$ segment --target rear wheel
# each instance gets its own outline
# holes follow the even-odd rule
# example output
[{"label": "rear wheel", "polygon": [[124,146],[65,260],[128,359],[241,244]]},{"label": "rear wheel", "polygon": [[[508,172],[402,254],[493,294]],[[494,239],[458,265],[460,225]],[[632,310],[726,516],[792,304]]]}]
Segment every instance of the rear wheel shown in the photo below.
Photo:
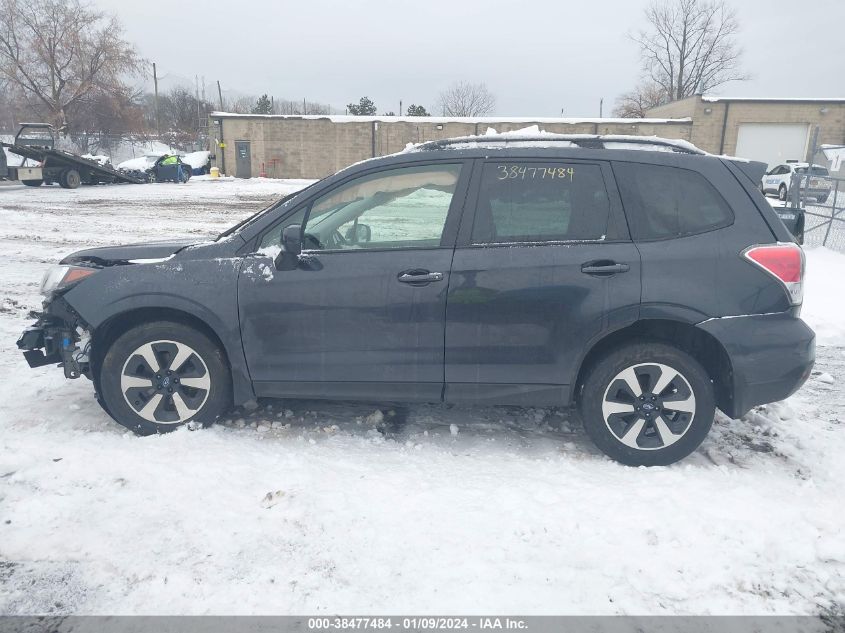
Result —
[{"label": "rear wheel", "polygon": [[712,381],[700,364],[687,353],[664,343],[643,342],[626,345],[609,353],[591,367],[584,382],[580,408],[585,430],[600,450],[621,463],[634,466],[668,465],[686,457],[700,445],[712,425],[715,409]]},{"label": "rear wheel", "polygon": [[32,187],[37,187],[42,185],[44,181],[41,179],[36,179],[34,180],[23,180],[21,181],[24,185]]},{"label": "rear wheel", "polygon": [[231,380],[225,356],[218,346],[200,331],[182,324],[162,321],[138,326],[119,337],[110,347],[103,361],[100,373],[100,385],[106,408],[119,423],[141,435],[168,432],[190,421],[210,424],[227,408],[231,400]]},{"label": "rear wheel", "polygon": [[79,187],[81,180],[80,174],[77,170],[69,168],[61,172],[59,179],[59,183],[61,187],[71,189]]},{"label": "rear wheel", "polygon": [[781,184],[778,189],[778,199],[781,201],[786,201],[788,192],[785,184]]}]

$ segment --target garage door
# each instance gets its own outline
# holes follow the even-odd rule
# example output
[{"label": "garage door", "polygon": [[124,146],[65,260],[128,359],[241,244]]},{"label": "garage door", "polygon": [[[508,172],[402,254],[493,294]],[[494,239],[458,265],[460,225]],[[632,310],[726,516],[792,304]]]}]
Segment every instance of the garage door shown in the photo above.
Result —
[{"label": "garage door", "polygon": [[739,125],[736,156],[765,162],[771,166],[791,160],[804,161],[806,154],[809,128],[809,124],[782,124],[760,123],[747,123]]}]

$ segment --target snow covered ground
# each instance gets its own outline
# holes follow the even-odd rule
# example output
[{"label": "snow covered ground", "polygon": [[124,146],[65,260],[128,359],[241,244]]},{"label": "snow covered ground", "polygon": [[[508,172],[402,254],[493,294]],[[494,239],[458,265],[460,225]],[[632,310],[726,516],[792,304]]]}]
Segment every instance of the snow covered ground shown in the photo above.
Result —
[{"label": "snow covered ground", "polygon": [[668,468],[631,469],[599,455],[567,410],[504,407],[470,408],[266,400],[255,412],[235,411],[224,423],[202,431],[181,430],[163,437],[136,438],[108,419],[95,402],[87,380],[66,381],[54,366],[30,371],[14,344],[30,310],[39,306],[38,285],[42,272],[67,252],[91,245],[212,234],[305,182],[193,179],[188,184],[62,188],[0,188],[0,613],[156,614],[161,613],[372,613],[786,614],[842,611],[845,600],[845,490],[845,336],[845,255],[822,249],[809,250],[804,316],[819,332],[818,365],[806,386],[788,401],[760,408],[737,422],[720,415],[702,449],[682,463]]}]

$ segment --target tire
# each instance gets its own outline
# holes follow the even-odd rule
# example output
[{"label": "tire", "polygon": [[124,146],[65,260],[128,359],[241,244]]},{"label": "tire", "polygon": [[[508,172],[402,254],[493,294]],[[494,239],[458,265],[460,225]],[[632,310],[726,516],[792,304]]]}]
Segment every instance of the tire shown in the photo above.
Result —
[{"label": "tire", "polygon": [[22,180],[21,182],[25,185],[31,187],[36,187],[40,186],[45,182],[41,179],[36,179],[34,180]]},{"label": "tire", "polygon": [[778,189],[778,199],[785,202],[787,199],[788,192],[787,188],[785,184],[781,184]]},{"label": "tire", "polygon": [[[601,451],[616,461],[632,466],[652,466],[672,464],[691,454],[702,442],[711,428],[715,413],[713,386],[708,374],[694,358],[685,352],[665,343],[644,341],[625,345],[610,352],[591,366],[584,381],[580,404],[581,415],[586,432]],[[650,391],[656,385],[658,393]],[[668,378],[669,383],[660,385]]]},{"label": "tire", "polygon": [[62,188],[75,189],[80,186],[81,180],[79,172],[74,169],[68,168],[61,172],[59,179],[59,183]]},{"label": "tire", "polygon": [[231,381],[228,363],[222,350],[204,334],[193,328],[176,322],[156,321],[135,327],[117,338],[106,352],[100,370],[99,382],[105,408],[117,422],[140,435],[148,435],[172,431],[190,421],[209,425],[231,405]]}]

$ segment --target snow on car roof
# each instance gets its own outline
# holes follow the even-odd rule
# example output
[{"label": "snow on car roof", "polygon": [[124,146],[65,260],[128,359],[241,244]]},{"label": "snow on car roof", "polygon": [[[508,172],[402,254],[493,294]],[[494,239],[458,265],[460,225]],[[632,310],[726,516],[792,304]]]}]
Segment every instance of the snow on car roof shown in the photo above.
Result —
[{"label": "snow on car roof", "polygon": [[423,151],[441,149],[449,149],[535,147],[579,147],[603,149],[629,149],[649,151],[662,151],[701,154],[707,153],[687,141],[679,139],[670,139],[654,136],[622,135],[566,134],[551,133],[539,130],[537,125],[525,129],[502,133],[497,133],[490,128],[485,135],[458,137],[427,142],[407,147],[405,152]]}]

